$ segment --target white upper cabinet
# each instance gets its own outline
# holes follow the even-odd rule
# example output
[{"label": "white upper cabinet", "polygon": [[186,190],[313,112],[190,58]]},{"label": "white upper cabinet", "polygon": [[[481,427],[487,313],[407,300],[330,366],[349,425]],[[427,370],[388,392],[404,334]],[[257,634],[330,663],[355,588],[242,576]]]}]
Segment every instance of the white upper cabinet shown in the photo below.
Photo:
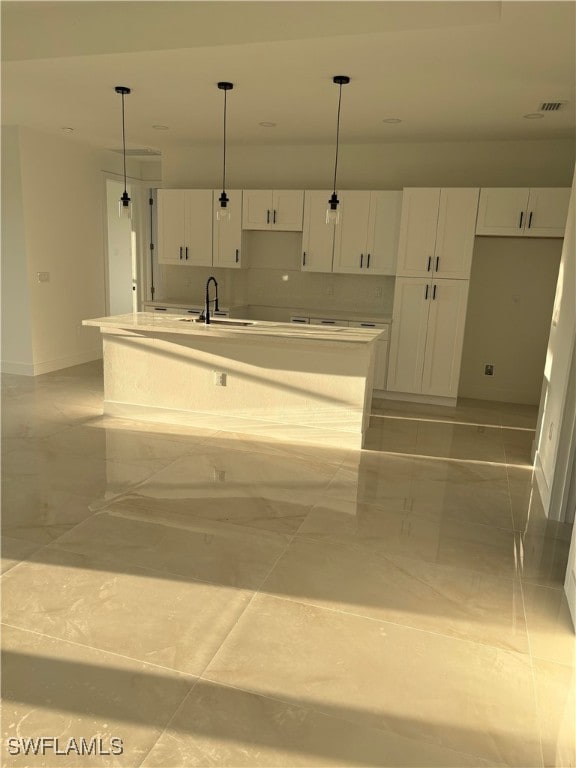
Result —
[{"label": "white upper cabinet", "polygon": [[334,223],[326,223],[326,211],[331,191],[319,190],[310,191],[306,190],[304,197],[304,213],[301,268],[303,271],[320,272],[332,272],[335,228]]},{"label": "white upper cabinet", "polygon": [[479,192],[478,188],[406,188],[403,194],[398,253],[397,276],[414,277],[436,276],[440,278],[468,279],[470,275]]},{"label": "white upper cabinet", "polygon": [[229,198],[228,210],[230,215],[229,219],[217,220],[216,214],[220,207],[219,199],[220,191],[213,190],[213,213],[212,217],[213,227],[213,266],[232,268],[241,268],[242,214],[242,190],[226,190]]},{"label": "white upper cabinet", "polygon": [[242,223],[243,229],[257,230],[301,231],[303,227],[303,216],[304,194],[303,190],[243,190],[243,216]]},{"label": "white upper cabinet", "polygon": [[569,188],[481,188],[476,235],[544,237],[563,237],[565,228],[570,194]]},{"label": "white upper cabinet", "polygon": [[185,231],[186,209],[185,190],[176,190],[160,189],[157,194],[158,214],[158,262],[164,264],[182,264],[186,237]]},{"label": "white upper cabinet", "polygon": [[344,191],[339,193],[340,203],[339,221],[336,227],[333,271],[343,273],[368,274],[395,274],[395,269],[401,208],[402,193],[395,191]]},{"label": "white upper cabinet", "polygon": [[372,191],[370,202],[370,218],[368,247],[371,259],[366,272],[372,274],[395,275],[397,258],[403,194],[401,191]]},{"label": "white upper cabinet", "polygon": [[164,264],[181,264],[191,266],[210,266],[212,262],[212,190],[173,190],[159,189],[158,194],[158,242],[159,246],[158,261]]},{"label": "white upper cabinet", "polygon": [[186,230],[185,257],[186,263],[195,266],[210,266],[212,262],[212,239],[213,235],[212,226],[213,209],[212,198],[212,190],[186,190]]}]

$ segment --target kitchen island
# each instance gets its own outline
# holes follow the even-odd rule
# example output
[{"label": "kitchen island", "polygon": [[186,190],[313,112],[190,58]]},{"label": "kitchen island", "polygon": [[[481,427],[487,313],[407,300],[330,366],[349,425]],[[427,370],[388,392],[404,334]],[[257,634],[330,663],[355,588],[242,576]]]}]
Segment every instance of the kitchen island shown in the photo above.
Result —
[{"label": "kitchen island", "polygon": [[208,325],[187,317],[141,312],[82,321],[84,325],[100,327],[103,339],[104,373],[104,412],[109,415],[265,436],[289,440],[361,448],[368,425],[372,393],[375,342],[382,331],[375,329],[292,325],[288,323],[218,319]]}]

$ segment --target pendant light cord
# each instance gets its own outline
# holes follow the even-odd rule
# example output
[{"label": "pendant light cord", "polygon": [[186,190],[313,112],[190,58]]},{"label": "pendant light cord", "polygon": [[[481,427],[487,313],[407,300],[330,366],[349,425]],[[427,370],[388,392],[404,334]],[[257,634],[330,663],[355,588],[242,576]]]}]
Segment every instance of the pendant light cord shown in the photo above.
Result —
[{"label": "pendant light cord", "polygon": [[226,126],[227,104],[227,91],[228,90],[224,89],[224,105],[223,128],[223,178],[222,187],[223,193],[225,190],[226,166]]},{"label": "pendant light cord", "polygon": [[338,159],[339,141],[340,119],[341,102],[342,86],[342,82],[339,85],[339,95],[337,117],[336,145],[335,167],[334,170],[334,179],[333,190],[336,194],[336,183],[337,173]]},{"label": "pendant light cord", "polygon": [[127,189],[126,162],[126,153],[125,130],[125,124],[124,101],[124,92],[121,93],[122,101],[122,124],[123,146],[123,156],[124,178],[124,185],[125,187],[124,192],[127,193]]}]

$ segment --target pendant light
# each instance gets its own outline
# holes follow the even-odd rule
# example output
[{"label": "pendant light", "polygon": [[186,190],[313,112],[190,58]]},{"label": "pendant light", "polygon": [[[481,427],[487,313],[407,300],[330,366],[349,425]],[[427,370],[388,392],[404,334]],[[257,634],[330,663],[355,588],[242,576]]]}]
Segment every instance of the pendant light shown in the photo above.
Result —
[{"label": "pendant light", "polygon": [[336,146],[334,172],[333,192],[328,202],[328,206],[326,216],[326,224],[337,224],[339,219],[339,213],[338,208],[339,202],[336,190],[337,174],[339,141],[341,99],[342,85],[350,83],[350,77],[342,75],[333,76],[333,82],[339,86],[339,93],[337,117]]},{"label": "pendant light", "polygon": [[124,185],[124,191],[119,202],[119,214],[120,218],[131,218],[131,200],[127,192],[126,169],[126,153],[125,130],[124,97],[126,95],[131,93],[131,89],[124,86],[115,86],[115,92],[121,94],[122,100],[122,129],[123,151]]},{"label": "pendant light", "polygon": [[227,113],[227,91],[233,90],[233,83],[221,81],[217,83],[217,88],[224,91],[223,131],[223,169],[222,192],[219,198],[219,205],[216,211],[216,217],[218,221],[226,221],[230,220],[230,211],[228,207],[229,199],[226,193],[226,139]]}]

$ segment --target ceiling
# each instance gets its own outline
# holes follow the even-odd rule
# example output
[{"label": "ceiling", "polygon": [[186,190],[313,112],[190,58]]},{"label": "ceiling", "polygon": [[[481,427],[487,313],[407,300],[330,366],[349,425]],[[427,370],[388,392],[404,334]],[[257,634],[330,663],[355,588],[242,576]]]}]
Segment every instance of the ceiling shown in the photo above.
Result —
[{"label": "ceiling", "polygon": [[[225,1],[35,2],[4,0],[2,4],[2,122],[60,134],[62,127],[73,128],[68,138],[102,148],[118,148],[121,139],[120,98],[114,91],[114,85],[130,86],[133,92],[126,98],[127,147],[156,149],[221,142],[223,94],[215,85],[220,80],[231,80],[236,87],[228,95],[228,136],[230,143],[321,143],[334,141],[338,89],[331,76],[344,73],[352,78],[342,93],[341,142],[365,142],[542,139],[575,137],[576,70],[575,5],[572,1],[515,2],[307,1]],[[540,119],[525,119],[524,114],[537,113],[542,101],[567,101],[565,108]],[[275,127],[261,127],[260,122],[275,122]],[[167,125],[169,130],[155,130],[152,125]],[[398,117],[399,123],[383,122]]]}]

